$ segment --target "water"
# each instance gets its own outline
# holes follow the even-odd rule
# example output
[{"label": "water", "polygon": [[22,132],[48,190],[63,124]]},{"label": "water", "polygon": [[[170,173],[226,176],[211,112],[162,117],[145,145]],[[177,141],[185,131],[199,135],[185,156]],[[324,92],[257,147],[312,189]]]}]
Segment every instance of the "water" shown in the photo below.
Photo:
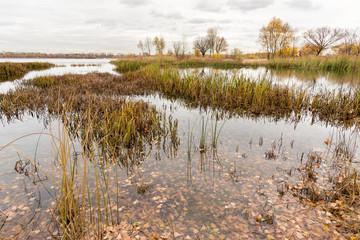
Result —
[{"label": "water", "polygon": [[27,80],[35,78],[35,77],[52,75],[53,76],[57,76],[67,74],[85,74],[93,72],[106,73],[114,74],[115,75],[120,75],[114,71],[114,65],[110,64],[111,59],[0,59],[0,62],[47,62],[55,64],[56,66],[50,69],[38,71],[32,71],[27,74],[21,79],[15,81],[11,81],[0,83],[0,93],[5,93],[11,89],[15,89],[19,85],[21,84],[23,80]]},{"label": "water", "polygon": [[[155,95],[133,97],[133,101],[142,99],[156,106],[159,111],[164,111],[179,121],[178,132],[180,144],[175,154],[165,147],[155,145],[141,164],[128,169],[124,168],[118,169],[118,179],[115,178],[115,166],[109,166],[112,206],[116,206],[116,180],[118,184],[120,196],[118,209],[114,208],[113,212],[119,211],[121,219],[138,225],[149,237],[154,232],[158,236],[170,234],[174,230],[179,239],[195,239],[199,237],[205,239],[266,239],[273,235],[276,239],[291,238],[337,238],[336,229],[326,213],[320,207],[316,208],[302,203],[288,191],[282,194],[282,189],[286,184],[295,185],[301,182],[302,176],[299,169],[307,158],[316,154],[326,157],[329,150],[327,139],[350,139],[348,143],[356,145],[358,135],[355,130],[326,125],[320,122],[312,124],[308,118],[296,123],[268,118],[257,118],[235,117],[219,120],[218,127],[222,126],[216,148],[211,147],[212,131],[216,122],[211,111],[205,111],[199,108],[190,109],[179,101],[170,101]],[[30,234],[32,239],[49,237],[47,230],[51,217],[50,209],[54,208],[54,186],[51,180],[54,147],[49,132],[57,136],[58,130],[62,128],[56,119],[49,124],[27,114],[23,119],[5,123],[1,127],[0,147],[15,139],[28,134],[41,133],[22,138],[0,152],[0,227],[4,222],[4,226],[0,233],[0,237]],[[201,135],[202,119],[207,123],[206,145],[208,151],[202,152],[198,149]],[[25,167],[29,174],[14,168],[19,160],[26,160],[25,156],[32,160]],[[137,186],[144,183],[150,187],[143,196],[137,192]],[[264,69],[252,70],[246,69],[243,73],[258,75]],[[193,136],[189,155],[188,141],[189,135]],[[34,159],[42,169],[34,169],[33,163]],[[355,158],[359,159],[359,154],[354,147]],[[318,182],[327,180],[320,174]],[[326,80],[327,86],[334,86],[331,82]],[[66,66],[75,71],[79,68]],[[321,165],[325,166],[330,164],[326,161]],[[42,74],[41,71],[28,74]],[[72,64],[71,60],[65,64]],[[105,61],[102,66],[107,66]]]},{"label": "water", "polygon": [[232,69],[228,70],[208,68],[202,68],[180,69],[179,71],[185,75],[193,73],[202,75],[203,76],[210,76],[215,74],[228,75],[229,78],[236,75],[241,77],[241,75],[254,80],[261,79],[265,79],[280,85],[305,89],[309,92],[316,93],[326,90],[331,91],[340,91],[338,90],[348,91],[352,89],[356,89],[359,87],[360,79],[360,75],[351,73],[336,73],[317,71],[285,70],[275,70],[267,69],[263,67],[255,68]]}]

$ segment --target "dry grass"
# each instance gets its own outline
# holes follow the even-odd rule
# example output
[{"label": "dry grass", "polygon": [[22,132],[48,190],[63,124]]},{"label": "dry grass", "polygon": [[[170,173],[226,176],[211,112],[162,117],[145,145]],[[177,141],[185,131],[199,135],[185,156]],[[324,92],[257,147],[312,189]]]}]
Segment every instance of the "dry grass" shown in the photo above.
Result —
[{"label": "dry grass", "polygon": [[3,63],[0,63],[0,82],[7,81],[9,81],[21,78],[27,73],[34,70],[42,70],[50,68],[55,66],[54,64],[48,63],[33,62],[27,63],[14,63],[7,62]]}]

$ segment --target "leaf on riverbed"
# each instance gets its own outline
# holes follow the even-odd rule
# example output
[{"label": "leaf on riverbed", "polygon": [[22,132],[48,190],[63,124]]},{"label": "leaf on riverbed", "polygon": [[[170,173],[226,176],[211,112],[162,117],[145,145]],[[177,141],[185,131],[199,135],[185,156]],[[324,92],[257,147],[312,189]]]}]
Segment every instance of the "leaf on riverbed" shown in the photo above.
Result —
[{"label": "leaf on riverbed", "polygon": [[268,234],[267,237],[269,240],[275,240],[275,239],[272,235]]}]

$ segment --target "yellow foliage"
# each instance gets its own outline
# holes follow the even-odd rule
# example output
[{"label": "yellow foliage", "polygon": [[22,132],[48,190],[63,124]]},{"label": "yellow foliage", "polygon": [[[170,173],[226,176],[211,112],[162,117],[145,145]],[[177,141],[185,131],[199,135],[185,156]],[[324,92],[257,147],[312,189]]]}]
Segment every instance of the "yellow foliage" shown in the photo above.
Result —
[{"label": "yellow foliage", "polygon": [[214,56],[212,57],[217,58],[225,58],[225,55],[223,54],[216,53],[212,55]]},{"label": "yellow foliage", "polygon": [[249,59],[259,59],[259,57],[253,54],[248,54],[247,57]]},{"label": "yellow foliage", "polygon": [[199,50],[197,49],[196,48],[194,53],[196,57],[200,57],[201,55]]}]

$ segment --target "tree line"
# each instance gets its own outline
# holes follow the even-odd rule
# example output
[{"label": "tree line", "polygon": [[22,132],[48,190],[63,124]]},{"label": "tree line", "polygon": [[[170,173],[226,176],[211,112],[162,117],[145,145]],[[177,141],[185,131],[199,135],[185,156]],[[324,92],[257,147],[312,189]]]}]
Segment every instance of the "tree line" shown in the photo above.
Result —
[{"label": "tree line", "polygon": [[[360,55],[360,32],[359,28],[354,30],[350,29],[333,28],[326,26],[308,30],[303,33],[299,36],[296,30],[287,23],[278,18],[273,17],[268,24],[260,29],[257,43],[261,46],[262,53],[255,54],[258,56],[265,56],[269,59],[277,57],[319,55],[323,54],[329,48],[337,54]],[[207,35],[197,37],[193,42],[192,48],[196,56],[204,56],[208,53],[210,57],[214,55],[219,55],[228,51],[229,45],[225,37],[220,36],[216,28],[208,28]],[[154,38],[147,37],[144,42],[140,40],[138,46],[143,55],[151,55],[153,46],[156,50],[156,54],[163,55],[166,43],[163,38],[157,36]],[[186,47],[185,37],[180,41],[173,42],[172,49],[168,51],[167,55],[184,56],[186,51]],[[230,52],[230,56],[236,58],[243,55],[240,49],[235,48]]]},{"label": "tree line", "polygon": [[294,56],[321,55],[325,50],[329,49],[333,50],[336,54],[360,55],[360,38],[359,29],[349,29],[333,28],[325,26],[305,31],[302,35],[302,45],[301,47],[297,47],[297,43],[301,38],[301,37],[296,35],[296,31],[287,23],[278,18],[273,17],[267,25],[262,27],[259,34],[258,42],[267,55],[268,59],[278,56],[282,57],[287,56]]},{"label": "tree line", "polygon": [[81,59],[91,59],[108,58],[115,59],[113,58],[118,58],[122,55],[118,55],[110,53],[70,53],[66,54],[62,53],[43,53],[35,52],[31,53],[21,52],[0,52],[0,58],[60,58]]}]

